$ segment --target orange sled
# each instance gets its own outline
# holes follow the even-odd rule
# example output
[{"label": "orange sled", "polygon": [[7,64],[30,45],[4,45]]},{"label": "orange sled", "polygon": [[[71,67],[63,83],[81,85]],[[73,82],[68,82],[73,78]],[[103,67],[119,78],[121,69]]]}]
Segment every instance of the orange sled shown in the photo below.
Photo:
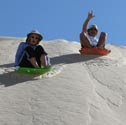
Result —
[{"label": "orange sled", "polygon": [[78,51],[82,54],[86,54],[95,55],[106,55],[110,53],[111,51],[112,50],[98,48],[82,48]]}]

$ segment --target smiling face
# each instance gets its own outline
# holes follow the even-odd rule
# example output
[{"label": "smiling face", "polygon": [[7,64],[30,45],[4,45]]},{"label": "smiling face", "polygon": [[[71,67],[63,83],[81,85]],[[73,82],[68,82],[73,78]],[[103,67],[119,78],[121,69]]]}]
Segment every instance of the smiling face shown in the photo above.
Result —
[{"label": "smiling face", "polygon": [[97,35],[98,31],[95,27],[93,28],[88,29],[88,34],[93,37],[95,37]]},{"label": "smiling face", "polygon": [[30,34],[28,37],[27,42],[31,45],[35,45],[39,43],[40,39],[39,35],[35,34]]}]

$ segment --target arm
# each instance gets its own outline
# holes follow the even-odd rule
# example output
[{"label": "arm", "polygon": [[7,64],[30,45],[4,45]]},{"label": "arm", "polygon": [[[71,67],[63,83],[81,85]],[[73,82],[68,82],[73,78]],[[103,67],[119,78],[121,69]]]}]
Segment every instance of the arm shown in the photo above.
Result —
[{"label": "arm", "polygon": [[24,48],[24,42],[21,42],[18,47],[15,57],[15,66],[18,66],[19,64],[20,59],[22,55]]},{"label": "arm", "polygon": [[93,11],[89,11],[91,12],[88,12],[88,15],[84,23],[82,28],[82,32],[85,32],[85,34],[87,30],[87,26],[90,20],[94,17],[96,16],[93,15]]}]

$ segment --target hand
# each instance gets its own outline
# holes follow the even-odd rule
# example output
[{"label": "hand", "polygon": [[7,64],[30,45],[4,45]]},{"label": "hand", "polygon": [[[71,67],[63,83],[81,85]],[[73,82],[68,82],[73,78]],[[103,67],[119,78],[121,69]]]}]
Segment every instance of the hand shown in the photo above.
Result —
[{"label": "hand", "polygon": [[92,10],[88,12],[88,16],[87,19],[89,20],[93,18],[94,17],[96,16],[93,15],[93,11]]}]

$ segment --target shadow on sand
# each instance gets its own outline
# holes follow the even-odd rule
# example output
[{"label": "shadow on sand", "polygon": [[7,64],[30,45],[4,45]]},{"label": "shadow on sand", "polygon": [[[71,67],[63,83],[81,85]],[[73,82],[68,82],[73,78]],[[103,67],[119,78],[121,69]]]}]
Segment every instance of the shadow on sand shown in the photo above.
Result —
[{"label": "shadow on sand", "polygon": [[[34,78],[40,75],[27,74],[21,73],[19,73],[17,72],[13,70],[14,71],[6,71],[6,69],[11,69],[14,65],[14,63],[9,63],[11,64],[6,64],[0,65],[0,67],[3,71],[4,69],[3,73],[0,74],[0,85],[4,85],[6,87],[11,86],[16,84],[21,83],[28,81],[35,80]],[[68,55],[64,55],[50,58],[51,62],[52,65],[63,64],[69,64],[74,63],[83,62],[94,59],[100,56],[92,55],[88,55],[72,54],[66,54]]]},{"label": "shadow on sand", "polygon": [[99,55],[82,55],[75,53],[77,54],[70,54],[58,56],[50,58],[52,66],[53,65],[65,63],[63,64],[69,64],[73,63],[84,62],[90,60],[92,60],[99,57]]},{"label": "shadow on sand", "polygon": [[14,69],[14,63],[9,63],[11,64],[6,64],[0,65],[0,67],[2,72],[0,74],[0,85],[4,85],[6,87],[14,85],[20,83],[26,82],[27,81],[36,80],[35,77],[41,76],[38,74],[39,75],[35,74],[29,74],[16,72]]},{"label": "shadow on sand", "polygon": [[34,78],[39,76],[41,75],[27,74],[23,73],[19,73],[15,71],[11,71],[9,72],[5,72],[7,73],[0,74],[0,85],[4,85],[6,87],[14,85],[20,83],[27,82],[25,81],[37,80]]}]

